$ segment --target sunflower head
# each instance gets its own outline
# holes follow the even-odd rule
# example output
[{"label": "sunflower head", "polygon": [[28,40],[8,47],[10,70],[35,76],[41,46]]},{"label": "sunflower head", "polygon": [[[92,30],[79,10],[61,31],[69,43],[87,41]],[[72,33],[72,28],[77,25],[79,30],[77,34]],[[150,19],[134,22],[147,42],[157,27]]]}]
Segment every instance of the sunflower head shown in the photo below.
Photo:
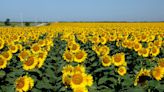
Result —
[{"label": "sunflower head", "polygon": [[86,75],[87,74],[83,73],[75,72],[77,73],[73,73],[71,77],[71,83],[70,81],[71,88],[74,88],[72,89],[80,87],[85,87],[86,85],[85,77]]},{"label": "sunflower head", "polygon": [[88,89],[85,87],[77,87],[79,88],[75,88],[74,87],[73,92],[88,92]]},{"label": "sunflower head", "polygon": [[164,58],[162,58],[158,60],[158,65],[163,68],[164,68]]},{"label": "sunflower head", "polygon": [[41,48],[39,44],[33,44],[31,48],[32,53],[34,53],[35,54],[40,52],[41,50]]},{"label": "sunflower head", "polygon": [[38,63],[38,62],[37,58],[33,56],[29,56],[26,61],[23,62],[23,69],[26,70],[30,70],[35,68]]},{"label": "sunflower head", "polygon": [[150,74],[150,70],[144,69],[142,68],[137,74],[134,82],[134,86],[137,86],[138,84],[142,85],[146,85],[147,81],[148,80],[149,80],[151,75]]},{"label": "sunflower head", "polygon": [[1,52],[3,53],[1,54],[6,60],[10,60],[12,57],[12,52],[10,50],[8,51]]},{"label": "sunflower head", "polygon": [[87,53],[83,50],[80,50],[76,52],[74,56],[74,61],[80,63],[84,61],[87,57]]},{"label": "sunflower head", "polygon": [[2,56],[0,54],[0,69],[2,69],[6,68],[7,64],[7,60]]},{"label": "sunflower head", "polygon": [[164,69],[162,67],[158,66],[154,67],[154,69],[150,72],[152,72],[152,76],[157,80],[158,80],[158,81],[162,79],[164,74]]},{"label": "sunflower head", "polygon": [[18,57],[20,58],[20,62],[21,60],[22,62],[26,60],[31,54],[29,50],[24,50],[20,52]]},{"label": "sunflower head", "polygon": [[154,45],[151,49],[150,54],[151,52],[151,55],[155,57],[156,56],[160,53],[160,48],[159,48],[155,46]]},{"label": "sunflower head", "polygon": [[125,75],[127,71],[125,66],[120,66],[117,71],[119,75],[124,76]]},{"label": "sunflower head", "polygon": [[68,62],[72,62],[74,58],[74,54],[71,52],[67,50],[66,50],[63,55],[64,60],[66,60]]},{"label": "sunflower head", "polygon": [[31,77],[25,76],[21,77],[20,77],[16,80],[15,87],[16,87],[16,91],[21,91],[19,92],[27,91],[32,89],[34,85],[34,81]]},{"label": "sunflower head", "polygon": [[111,65],[112,63],[112,58],[107,55],[105,55],[101,57],[101,59],[102,65],[106,67]]},{"label": "sunflower head", "polygon": [[62,73],[69,73],[73,72],[74,68],[72,65],[67,65],[63,67]]},{"label": "sunflower head", "polygon": [[118,53],[112,56],[112,61],[115,66],[119,66],[124,64],[125,60],[125,54],[123,53]]}]

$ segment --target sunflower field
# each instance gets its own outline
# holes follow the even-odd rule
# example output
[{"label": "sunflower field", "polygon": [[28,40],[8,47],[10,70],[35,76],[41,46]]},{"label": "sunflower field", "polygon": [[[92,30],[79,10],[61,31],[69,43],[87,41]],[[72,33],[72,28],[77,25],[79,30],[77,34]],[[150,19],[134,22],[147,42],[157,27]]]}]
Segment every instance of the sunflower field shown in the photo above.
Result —
[{"label": "sunflower field", "polygon": [[32,27],[0,27],[0,92],[163,92],[164,90],[164,23],[52,23],[48,26]]}]

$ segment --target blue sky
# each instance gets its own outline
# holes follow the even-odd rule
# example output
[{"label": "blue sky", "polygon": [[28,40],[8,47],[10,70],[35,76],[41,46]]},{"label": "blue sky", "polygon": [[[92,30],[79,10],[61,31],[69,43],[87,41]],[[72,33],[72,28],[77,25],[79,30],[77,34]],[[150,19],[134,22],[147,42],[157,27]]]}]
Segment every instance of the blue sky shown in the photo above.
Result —
[{"label": "blue sky", "polygon": [[12,22],[13,21],[21,21],[22,18],[25,21],[164,21],[164,0],[0,0],[0,21],[3,21],[7,19],[5,18],[10,18]]}]

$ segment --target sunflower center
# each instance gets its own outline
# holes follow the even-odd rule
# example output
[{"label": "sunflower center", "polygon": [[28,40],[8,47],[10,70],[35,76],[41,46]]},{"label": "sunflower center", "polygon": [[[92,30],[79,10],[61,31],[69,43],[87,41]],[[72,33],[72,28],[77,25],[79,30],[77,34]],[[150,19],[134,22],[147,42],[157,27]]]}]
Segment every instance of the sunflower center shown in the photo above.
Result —
[{"label": "sunflower center", "polygon": [[77,49],[77,45],[75,44],[72,45],[72,50],[76,50]]},{"label": "sunflower center", "polygon": [[24,58],[29,55],[28,54],[28,53],[24,51],[19,55],[23,58]]},{"label": "sunflower center", "polygon": [[123,73],[124,71],[123,67],[122,69],[121,67],[119,70],[120,73]]},{"label": "sunflower center", "polygon": [[148,53],[147,52],[146,48],[145,50],[144,48],[142,52],[144,53],[142,54],[144,54]]},{"label": "sunflower center", "polygon": [[43,53],[39,53],[39,58],[43,58],[44,56],[44,54]]},{"label": "sunflower center", "polygon": [[70,53],[66,53],[65,55],[67,59],[71,60],[72,56]]},{"label": "sunflower center", "polygon": [[10,46],[11,50],[15,50],[16,49],[15,46],[11,46],[11,48]]},{"label": "sunflower center", "polygon": [[135,48],[138,49],[139,47],[139,45],[137,44],[135,44]]},{"label": "sunflower center", "polygon": [[0,65],[1,67],[4,63],[4,61],[1,57],[0,59]]},{"label": "sunflower center", "polygon": [[33,47],[34,52],[35,51],[38,51],[39,49],[39,45],[38,47],[37,45]]},{"label": "sunflower center", "polygon": [[154,47],[152,50],[153,53],[156,53],[157,51]]},{"label": "sunflower center", "polygon": [[156,77],[160,77],[161,73],[162,72],[158,69],[156,69],[155,75]]},{"label": "sunflower center", "polygon": [[107,64],[109,63],[109,59],[106,57],[104,57],[103,60],[104,63]]},{"label": "sunflower center", "polygon": [[73,83],[78,85],[82,83],[83,81],[83,76],[80,74],[74,74],[72,77],[72,81]]},{"label": "sunflower center", "polygon": [[17,82],[19,83],[15,86],[19,89],[23,88],[25,84],[24,85],[25,81],[24,83],[24,78],[22,78]]},{"label": "sunflower center", "polygon": [[32,57],[31,57],[24,63],[28,66],[31,66],[34,62],[34,58]]},{"label": "sunflower center", "polygon": [[120,55],[116,55],[114,59],[115,62],[120,62],[121,60],[121,59]]},{"label": "sunflower center", "polygon": [[79,59],[83,58],[84,54],[81,52],[79,53],[75,56]]},{"label": "sunflower center", "polygon": [[162,67],[164,67],[164,62],[162,61],[158,64]]},{"label": "sunflower center", "polygon": [[5,58],[8,58],[9,56],[10,55],[6,52],[2,54]]}]

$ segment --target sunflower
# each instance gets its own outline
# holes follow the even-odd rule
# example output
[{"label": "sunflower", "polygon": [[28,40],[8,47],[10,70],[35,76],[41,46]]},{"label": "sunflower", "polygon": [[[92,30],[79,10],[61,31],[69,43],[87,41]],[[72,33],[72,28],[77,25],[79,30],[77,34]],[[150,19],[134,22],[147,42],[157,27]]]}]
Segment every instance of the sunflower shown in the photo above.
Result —
[{"label": "sunflower", "polygon": [[20,52],[18,56],[20,60],[21,62],[22,60],[22,62],[26,60],[31,54],[29,50],[24,50]]},{"label": "sunflower", "polygon": [[9,45],[9,49],[12,53],[16,53],[18,50],[18,49],[17,45],[13,44],[10,46]]},{"label": "sunflower", "polygon": [[45,45],[44,48],[45,51],[49,52],[51,48],[51,46],[49,45]]},{"label": "sunflower", "polygon": [[164,68],[164,58],[162,58],[158,60],[158,65],[162,68]]},{"label": "sunflower", "polygon": [[1,55],[2,55],[5,59],[9,61],[12,57],[12,52],[10,51],[4,51],[4,53],[3,51]]},{"label": "sunflower", "polygon": [[100,39],[100,43],[104,45],[104,43],[105,45],[107,41],[106,37],[101,37]]},{"label": "sunflower", "polygon": [[71,80],[70,85],[72,89],[74,89],[80,87],[85,87],[86,85],[85,76],[87,75],[85,73],[75,72],[77,73],[74,72],[71,77]]},{"label": "sunflower", "polygon": [[87,53],[83,50],[80,50],[76,52],[74,57],[74,61],[80,63],[84,61],[87,57]]},{"label": "sunflower", "polygon": [[119,75],[124,76],[125,75],[127,71],[125,66],[120,66],[117,71]]},{"label": "sunflower", "polygon": [[67,65],[63,67],[62,72],[63,73],[71,73],[74,69],[75,68],[71,65]]},{"label": "sunflower", "polygon": [[17,47],[19,51],[22,51],[23,48],[21,44],[17,44]]},{"label": "sunflower", "polygon": [[40,52],[41,50],[41,48],[39,44],[33,44],[31,47],[31,49],[32,53],[36,54]]},{"label": "sunflower", "polygon": [[38,63],[38,62],[37,58],[33,56],[29,56],[26,61],[23,62],[23,69],[26,70],[30,70],[35,68]]},{"label": "sunflower", "polygon": [[109,46],[108,48],[106,45],[99,47],[98,53],[99,52],[98,54],[99,56],[108,55],[110,51]]},{"label": "sunflower", "polygon": [[64,60],[66,60],[68,62],[72,62],[74,58],[74,54],[71,52],[67,50],[66,50],[63,55]]},{"label": "sunflower", "polygon": [[73,92],[88,92],[88,89],[85,87],[77,87],[79,88],[75,88],[74,87]]},{"label": "sunflower", "polygon": [[154,45],[160,48],[162,45],[162,40],[155,40],[154,43]]},{"label": "sunflower", "polygon": [[144,69],[142,68],[137,74],[135,79],[134,82],[134,86],[137,86],[138,84],[145,85],[146,84],[148,79],[151,77],[150,70]]},{"label": "sunflower", "polygon": [[38,59],[38,63],[37,67],[40,68],[42,67],[47,56],[47,52],[40,51],[42,52],[38,53],[38,57],[39,61]]},{"label": "sunflower", "polygon": [[138,50],[138,55],[145,57],[148,57],[149,55],[150,49],[148,48],[142,48]]},{"label": "sunflower", "polygon": [[34,85],[34,81],[31,77],[25,76],[21,77],[18,77],[20,78],[16,79],[15,85],[16,89],[16,91],[21,92],[25,91],[25,92],[32,89]]},{"label": "sunflower", "polygon": [[102,65],[106,67],[111,65],[112,64],[112,60],[110,56],[106,55],[102,56],[101,59]]},{"label": "sunflower", "polygon": [[81,65],[78,64],[78,65],[74,67],[73,71],[76,72],[85,73],[85,67]]},{"label": "sunflower", "polygon": [[109,41],[115,41],[117,39],[117,35],[110,35],[109,37]]},{"label": "sunflower", "polygon": [[150,48],[150,49],[154,46],[153,42],[148,42],[148,48]]},{"label": "sunflower", "polygon": [[142,48],[142,46],[139,42],[135,42],[133,45],[134,50],[137,51]]},{"label": "sunflower", "polygon": [[148,39],[148,37],[145,33],[141,35],[141,40],[142,42],[146,42]]},{"label": "sunflower", "polygon": [[155,57],[160,53],[160,49],[158,47],[154,46],[151,48],[150,54],[151,52],[151,55]]},{"label": "sunflower", "polygon": [[41,47],[45,46],[45,40],[39,40],[38,43]]},{"label": "sunflower", "polygon": [[91,87],[93,84],[93,78],[91,74],[87,74],[89,75],[85,76],[85,80],[87,84],[87,86]]},{"label": "sunflower", "polygon": [[99,36],[94,36],[91,38],[91,42],[95,44],[97,44],[101,41],[100,40]]},{"label": "sunflower", "polygon": [[155,79],[159,81],[160,80],[163,78],[164,73],[164,69],[162,67],[158,66],[154,67],[152,71],[152,75]]},{"label": "sunflower", "polygon": [[152,35],[148,36],[148,41],[151,42],[155,39],[155,35]]},{"label": "sunflower", "polygon": [[70,51],[74,53],[76,53],[79,49],[80,51],[80,45],[77,43],[73,43],[70,47]]},{"label": "sunflower", "polygon": [[125,62],[125,54],[123,53],[118,53],[112,56],[112,61],[115,66],[119,66],[124,64]]},{"label": "sunflower", "polygon": [[3,48],[5,43],[3,39],[0,38],[0,50]]},{"label": "sunflower", "polygon": [[62,81],[63,83],[66,87],[69,86],[70,86],[71,78],[71,73],[63,73],[62,77]]},{"label": "sunflower", "polygon": [[0,54],[0,69],[2,69],[6,68],[7,64],[7,60],[2,56]]}]

